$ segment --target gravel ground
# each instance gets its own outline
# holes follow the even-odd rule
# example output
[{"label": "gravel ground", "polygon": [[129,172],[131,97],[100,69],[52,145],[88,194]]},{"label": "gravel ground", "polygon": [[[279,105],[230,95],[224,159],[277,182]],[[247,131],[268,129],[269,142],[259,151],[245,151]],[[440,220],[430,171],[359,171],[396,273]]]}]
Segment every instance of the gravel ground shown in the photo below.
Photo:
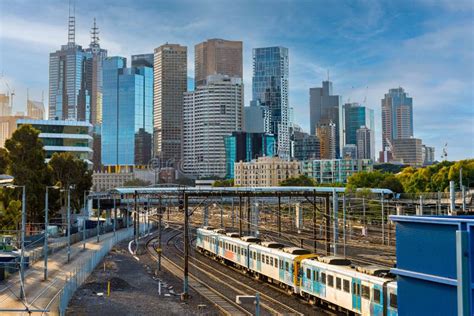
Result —
[{"label": "gravel ground", "polygon": [[[181,302],[179,294],[182,288],[182,281],[165,271],[161,271],[155,276],[155,263],[144,253],[139,256],[140,261],[136,261],[127,250],[128,242],[124,242],[114,247],[111,251],[97,267],[82,286],[77,290],[68,307],[67,315],[203,315],[220,315],[210,302],[200,296],[191,289],[190,294],[192,298],[186,303]],[[158,294],[158,280],[164,283],[161,298]],[[109,280],[111,284],[111,290],[110,297],[107,297],[107,284]]]}]

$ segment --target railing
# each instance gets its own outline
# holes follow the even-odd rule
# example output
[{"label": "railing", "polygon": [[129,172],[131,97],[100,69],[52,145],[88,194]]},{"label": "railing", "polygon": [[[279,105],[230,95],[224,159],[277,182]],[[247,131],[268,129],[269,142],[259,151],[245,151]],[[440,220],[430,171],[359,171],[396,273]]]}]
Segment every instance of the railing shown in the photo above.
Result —
[{"label": "railing", "polygon": [[[73,271],[67,279],[64,286],[50,302],[46,308],[48,309],[52,306],[54,302],[58,301],[59,315],[65,315],[68,304],[77,289],[84,283],[87,278],[104,257],[112,248],[115,244],[129,238],[133,238],[133,230],[131,226],[129,229],[120,230],[116,232],[116,235],[111,237],[108,239],[103,241],[101,249],[94,252],[85,257],[81,258],[81,263],[76,266],[80,267]],[[145,235],[145,225],[141,223],[141,230]]]}]

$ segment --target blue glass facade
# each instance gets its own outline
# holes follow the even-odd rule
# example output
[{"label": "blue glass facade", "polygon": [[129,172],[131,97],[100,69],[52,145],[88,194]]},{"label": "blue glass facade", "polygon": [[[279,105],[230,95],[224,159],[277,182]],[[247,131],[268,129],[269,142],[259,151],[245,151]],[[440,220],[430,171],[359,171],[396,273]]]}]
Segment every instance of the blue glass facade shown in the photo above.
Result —
[{"label": "blue glass facade", "polygon": [[374,129],[374,111],[364,106],[362,106],[356,103],[344,104],[344,118],[345,140],[345,144],[357,144],[356,136],[356,132],[360,127],[365,126],[373,131]]},{"label": "blue glass facade", "polygon": [[275,139],[274,135],[263,133],[234,132],[230,135],[224,137],[224,141],[226,154],[226,179],[234,178],[234,163],[242,161],[247,162],[264,156],[269,157],[273,157],[275,154]]},{"label": "blue glass facade", "polygon": [[253,63],[252,94],[254,103],[266,107],[270,112],[270,127],[268,131],[276,136],[278,147],[278,155],[283,158],[289,158],[290,150],[288,115],[289,57],[288,49],[284,47],[267,47],[265,48],[257,48],[253,50]]},{"label": "blue glass facade", "polygon": [[153,69],[149,67],[138,67],[126,68],[126,59],[121,57],[111,57],[104,60],[103,71],[103,114],[102,137],[102,165],[147,165],[151,157],[152,145],[152,135],[153,81]]}]

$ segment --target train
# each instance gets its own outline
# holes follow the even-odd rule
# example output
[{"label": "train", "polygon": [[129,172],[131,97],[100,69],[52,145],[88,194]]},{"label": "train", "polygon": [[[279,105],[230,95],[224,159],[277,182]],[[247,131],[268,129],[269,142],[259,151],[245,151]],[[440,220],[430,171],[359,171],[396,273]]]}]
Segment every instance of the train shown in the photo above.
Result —
[{"label": "train", "polygon": [[266,281],[287,291],[288,295],[298,295],[312,304],[328,307],[335,311],[351,315],[384,316],[398,316],[397,297],[397,284],[394,277],[387,268],[376,266],[354,266],[349,259],[335,256],[324,256],[312,253],[306,249],[295,247],[289,247],[277,242],[263,241],[253,236],[241,236],[237,233],[227,232],[222,229],[214,229],[208,226],[197,229],[196,250],[226,265],[230,265],[259,280]]}]

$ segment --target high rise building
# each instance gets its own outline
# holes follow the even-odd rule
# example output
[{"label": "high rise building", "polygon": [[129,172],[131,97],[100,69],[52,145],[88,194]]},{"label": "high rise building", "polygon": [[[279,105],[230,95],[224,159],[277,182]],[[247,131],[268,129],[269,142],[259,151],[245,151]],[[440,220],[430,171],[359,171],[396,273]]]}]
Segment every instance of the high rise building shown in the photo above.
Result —
[{"label": "high rise building", "polygon": [[316,132],[317,125],[331,120],[335,125],[335,150],[336,156],[340,155],[341,140],[340,139],[340,130],[341,128],[339,120],[340,115],[339,110],[341,99],[340,95],[333,95],[332,81],[322,81],[322,87],[310,88],[310,134],[314,135]]},{"label": "high rise building", "polygon": [[326,159],[324,160],[310,160],[301,162],[302,166],[303,174],[314,179],[318,183],[346,183],[349,177],[358,172],[367,171],[373,171],[373,160],[369,159]]},{"label": "high rise building", "polygon": [[12,113],[12,109],[10,103],[10,96],[6,94],[0,94],[0,116],[10,116]]},{"label": "high rise building", "polygon": [[289,100],[288,96],[289,82],[289,57],[288,48],[282,47],[253,48],[253,65],[252,94],[253,104],[264,106],[269,112],[269,132],[275,135],[277,139],[277,153],[280,158],[285,159],[290,159],[289,114]]},{"label": "high rise building", "polygon": [[45,109],[44,107],[44,103],[40,101],[35,101],[28,99],[27,100],[27,116],[33,119],[38,120],[43,120],[44,118],[44,113]]},{"label": "high rise building", "polygon": [[331,121],[326,120],[319,123],[316,128],[316,135],[319,139],[320,143],[320,155],[321,159],[336,159],[336,125]]},{"label": "high rise building", "polygon": [[95,22],[92,28],[91,34],[92,36],[89,48],[85,49],[75,43],[75,16],[70,14],[69,18],[68,41],[67,45],[63,45],[60,50],[50,54],[49,65],[49,119],[60,119],[88,121],[95,125],[101,123],[102,101],[102,63],[108,52],[100,48],[98,36],[99,32]]},{"label": "high rise building", "polygon": [[154,49],[154,109],[153,113],[154,139],[154,156],[160,158],[162,166],[175,167],[182,158],[183,106],[183,96],[187,89],[187,47],[176,44],[166,44]]},{"label": "high rise building", "polygon": [[357,146],[353,144],[346,144],[348,145],[344,145],[342,151],[342,159],[358,159]]},{"label": "high rise building", "polygon": [[356,130],[357,159],[370,159],[375,160],[375,138],[373,130],[365,126],[363,126]]},{"label": "high rise building", "polygon": [[260,157],[270,157],[274,156],[275,148],[275,139],[272,134],[260,133],[234,132],[231,135],[225,136],[224,140],[226,152],[226,178],[234,178],[234,163],[240,161],[247,162]]},{"label": "high rise building", "polygon": [[141,67],[141,66],[153,68],[154,66],[154,54],[152,53],[148,54],[144,54],[132,55],[131,58],[131,67]]},{"label": "high rise building", "polygon": [[423,164],[422,143],[421,139],[415,138],[400,138],[392,140],[393,150],[393,160],[397,161],[403,164],[414,166],[422,166]]},{"label": "high rise building", "polygon": [[226,153],[224,141],[224,137],[230,135],[234,132],[242,130],[243,118],[243,87],[241,78],[233,78],[221,75],[211,75],[206,80],[206,85],[199,86],[193,91],[184,93],[183,130],[183,171],[187,174],[194,177],[217,177],[224,178],[226,174]]},{"label": "high rise building", "polygon": [[375,127],[374,122],[374,110],[356,103],[347,103],[343,105],[343,115],[344,141],[344,145],[349,144],[353,144],[357,145],[356,131],[363,126],[365,126],[373,131]]},{"label": "high rise building", "polygon": [[293,129],[292,138],[292,157],[297,160],[320,159],[320,142],[318,137],[314,135],[311,135],[307,133],[302,131],[301,128],[295,126]]},{"label": "high rise building", "polygon": [[434,163],[435,161],[435,147],[425,146],[427,145],[422,145],[422,152],[423,164],[426,165],[430,165]]},{"label": "high rise building", "polygon": [[253,105],[244,108],[244,131],[251,133],[269,133],[270,129],[270,112],[267,107],[262,106],[253,104]]},{"label": "high rise building", "polygon": [[210,39],[206,41],[195,45],[195,86],[203,85],[208,76],[218,74],[225,75],[232,77],[243,78],[242,47],[242,41],[232,41],[220,39]]},{"label": "high rise building", "polygon": [[382,112],[382,140],[383,150],[387,147],[391,147],[391,142],[396,139],[404,139],[413,137],[413,106],[412,108],[413,101],[404,90],[403,88],[399,87],[400,88],[390,89],[381,102]]},{"label": "high rise building", "polygon": [[147,165],[151,159],[152,147],[152,137],[153,127],[152,122],[153,100],[153,68],[143,66],[127,68],[126,58],[120,57],[109,57],[104,60],[103,69],[103,89],[104,93],[103,102],[102,149],[102,165],[107,166],[138,166]]}]

